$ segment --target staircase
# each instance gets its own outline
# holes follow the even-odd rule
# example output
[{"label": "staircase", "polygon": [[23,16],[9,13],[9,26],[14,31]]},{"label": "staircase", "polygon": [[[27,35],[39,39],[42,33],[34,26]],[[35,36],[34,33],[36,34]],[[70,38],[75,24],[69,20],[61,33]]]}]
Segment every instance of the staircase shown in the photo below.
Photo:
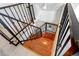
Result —
[{"label": "staircase", "polygon": [[[10,5],[12,6],[7,6],[0,8],[1,10],[5,12],[6,13],[0,12],[0,26],[4,29],[0,29],[0,35],[4,38],[11,44],[15,46],[18,46],[20,44],[24,46],[24,47],[32,50],[33,51],[34,51],[39,54],[45,56],[50,56],[52,53],[52,48],[56,48],[54,49],[53,49],[55,57],[56,56],[60,56],[63,52],[64,54],[64,56],[70,56],[77,52],[78,51],[78,47],[77,46],[79,42],[77,41],[77,44],[75,44],[75,41],[78,40],[79,40],[79,28],[78,26],[79,24],[76,19],[75,15],[71,6],[69,3],[65,5],[65,7],[63,11],[63,13],[59,26],[55,24],[47,23],[48,22],[44,23],[42,26],[38,26],[39,25],[40,25],[42,24],[39,24],[38,23],[40,23],[42,22],[38,22],[36,23],[38,24],[36,27],[35,25],[33,25],[35,18],[34,16],[33,5],[31,5],[28,3],[29,4],[25,3],[18,3],[20,4]],[[71,39],[71,47],[64,53],[63,51],[66,46]],[[56,36],[55,36],[57,33],[57,28],[59,27],[58,35]],[[54,47],[51,46],[55,45],[54,46]],[[14,12],[13,10],[14,8]],[[16,16],[17,14],[17,18]],[[15,8],[16,7],[18,8]],[[8,9],[10,10],[7,10]],[[12,13],[9,13],[10,12]],[[55,38],[56,37],[58,38]]]}]

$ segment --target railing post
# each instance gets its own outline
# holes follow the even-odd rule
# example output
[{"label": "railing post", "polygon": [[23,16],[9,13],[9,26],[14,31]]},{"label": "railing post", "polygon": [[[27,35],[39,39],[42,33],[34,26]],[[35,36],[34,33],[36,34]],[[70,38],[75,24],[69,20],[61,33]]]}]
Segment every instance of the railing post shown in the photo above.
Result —
[{"label": "railing post", "polygon": [[45,33],[47,30],[47,23],[45,23]]},{"label": "railing post", "polygon": [[31,22],[35,23],[34,22],[32,14],[31,7],[30,3],[28,3],[28,7],[31,18]]}]

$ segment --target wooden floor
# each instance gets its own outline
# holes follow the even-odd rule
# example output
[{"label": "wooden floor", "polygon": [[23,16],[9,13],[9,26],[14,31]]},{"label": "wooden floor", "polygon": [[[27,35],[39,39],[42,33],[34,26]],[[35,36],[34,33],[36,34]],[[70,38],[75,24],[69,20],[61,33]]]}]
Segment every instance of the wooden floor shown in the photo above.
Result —
[{"label": "wooden floor", "polygon": [[26,48],[28,48],[37,53],[44,56],[50,56],[51,55],[53,40],[54,42],[55,33],[50,33],[46,32],[42,34],[44,35],[43,36],[37,39],[30,40],[25,42],[23,46]]},{"label": "wooden floor", "polygon": [[[50,56],[52,51],[52,45],[55,43],[52,43],[56,40],[54,40],[55,36],[55,33],[50,33],[47,32],[43,33],[42,37],[35,39],[27,41],[22,45],[26,48],[28,48],[37,53],[43,56]],[[71,40],[71,46],[68,51],[63,55],[66,56],[70,56],[77,52],[78,50],[78,49],[75,43],[74,44],[74,40]]]},{"label": "wooden floor", "polygon": [[79,50],[74,41],[74,39],[72,39],[71,42],[71,46],[68,50],[64,55],[65,56],[71,56],[77,52],[78,50],[79,52]]}]

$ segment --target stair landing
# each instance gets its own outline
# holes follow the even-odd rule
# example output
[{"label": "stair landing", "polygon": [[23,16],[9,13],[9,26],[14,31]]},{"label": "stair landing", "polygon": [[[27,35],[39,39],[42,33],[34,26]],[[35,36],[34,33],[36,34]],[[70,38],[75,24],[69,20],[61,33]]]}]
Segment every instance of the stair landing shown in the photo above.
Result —
[{"label": "stair landing", "polygon": [[37,39],[30,40],[25,42],[23,46],[26,48],[28,48],[37,53],[44,56],[50,56],[52,51],[52,45],[54,40],[55,34],[56,33],[50,33],[47,32],[43,33],[43,36]]}]

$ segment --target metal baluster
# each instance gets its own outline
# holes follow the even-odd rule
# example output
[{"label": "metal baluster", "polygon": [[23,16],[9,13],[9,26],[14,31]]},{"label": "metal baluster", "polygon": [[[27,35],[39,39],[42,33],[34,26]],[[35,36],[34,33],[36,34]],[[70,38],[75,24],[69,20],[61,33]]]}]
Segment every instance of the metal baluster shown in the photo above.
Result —
[{"label": "metal baluster", "polygon": [[26,22],[24,19],[20,9],[18,5],[17,7],[20,13],[21,17],[24,22]]},{"label": "metal baluster", "polygon": [[[29,31],[32,36],[31,30],[31,27],[28,26]],[[20,5],[23,13],[25,17],[25,15],[25,14],[21,5]],[[25,19],[26,19],[27,18],[25,18]],[[26,20],[26,22],[27,22],[27,21]]]},{"label": "metal baluster", "polygon": [[12,44],[16,46],[17,45],[13,43],[7,35],[0,30],[0,35],[2,35],[6,40],[10,42],[10,44]]},{"label": "metal baluster", "polygon": [[31,7],[30,3],[28,3],[28,7],[31,20],[31,22],[33,22],[34,23],[32,15],[31,8],[29,7]]},{"label": "metal baluster", "polygon": [[[21,20],[19,16],[18,12],[17,12],[15,7],[13,7],[19,19],[20,20]],[[27,39],[27,36],[23,30],[23,32],[25,35]],[[22,24],[23,26],[23,23]],[[22,30],[22,27],[21,28]],[[26,29],[26,31],[27,31],[27,30]]]},{"label": "metal baluster", "polygon": [[[17,6],[18,9],[22,18],[23,19],[21,12],[19,8],[19,6]],[[28,31],[26,27],[27,33]],[[25,20],[23,20],[23,21],[24,21]],[[24,26],[24,25],[23,24],[23,26]]]},{"label": "metal baluster", "polygon": [[[13,25],[18,32],[18,30],[16,26],[12,20],[10,20]],[[9,16],[8,11],[7,13],[6,9],[4,9],[8,16]],[[9,17],[9,19],[10,19],[10,18]],[[21,35],[20,34],[20,36],[21,36]]]},{"label": "metal baluster", "polygon": [[26,23],[30,23],[29,22],[28,12],[27,14],[28,11],[26,9],[28,8],[24,6],[26,5],[23,4],[23,5],[25,12],[27,19],[26,19],[28,22]]},{"label": "metal baluster", "polygon": [[22,12],[24,16],[25,21],[27,22],[26,18],[22,5],[20,5]]},{"label": "metal baluster", "polygon": [[[14,17],[15,18],[16,18],[13,12],[12,12],[11,8],[9,8],[11,12]],[[16,30],[19,31],[16,25],[15,26]],[[21,29],[22,29],[18,21],[17,22]],[[23,36],[22,39],[24,40]],[[21,33],[20,36],[22,36]],[[24,31],[23,32],[24,34]]]},{"label": "metal baluster", "polygon": [[2,16],[7,23],[15,33],[17,32],[11,27],[11,26],[4,16]]},{"label": "metal baluster", "polygon": [[61,45],[62,44],[66,34],[67,34],[67,32],[70,27],[69,25],[61,41]]},{"label": "metal baluster", "polygon": [[9,30],[10,34],[12,34],[18,41],[18,43],[16,45],[19,43],[23,44],[21,42],[16,36],[7,26],[0,18],[0,22],[7,30],[8,32]]},{"label": "metal baluster", "polygon": [[70,35],[69,35],[66,41],[58,54],[58,56],[59,56],[67,44],[70,39]]},{"label": "metal baluster", "polygon": [[34,10],[33,5],[31,5],[33,14],[32,17],[33,15],[33,20],[35,20],[35,14]]}]

